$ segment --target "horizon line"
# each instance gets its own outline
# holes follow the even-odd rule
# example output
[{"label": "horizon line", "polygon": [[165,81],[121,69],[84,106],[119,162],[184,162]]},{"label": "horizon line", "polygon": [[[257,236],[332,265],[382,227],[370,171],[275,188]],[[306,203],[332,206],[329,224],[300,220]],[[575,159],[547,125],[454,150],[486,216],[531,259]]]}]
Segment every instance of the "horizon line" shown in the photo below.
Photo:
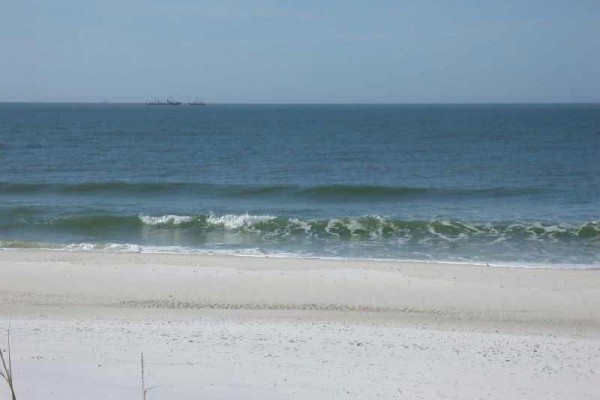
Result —
[{"label": "horizon line", "polygon": [[[577,101],[573,102],[561,101],[556,101],[540,102],[536,101],[528,102],[519,101],[511,102],[210,102],[206,101],[206,105],[600,105],[600,100],[596,101]],[[0,104],[95,104],[130,105],[145,105],[146,101],[56,101],[8,101],[0,100]],[[182,105],[186,105],[187,101],[182,101]]]}]

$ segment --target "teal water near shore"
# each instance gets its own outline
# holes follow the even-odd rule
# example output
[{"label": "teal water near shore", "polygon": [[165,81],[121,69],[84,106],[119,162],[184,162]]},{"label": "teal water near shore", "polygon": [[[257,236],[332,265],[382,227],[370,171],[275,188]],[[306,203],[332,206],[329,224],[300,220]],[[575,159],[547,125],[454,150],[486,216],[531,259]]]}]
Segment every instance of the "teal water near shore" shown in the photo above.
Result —
[{"label": "teal water near shore", "polygon": [[207,252],[238,254],[283,254],[292,256],[393,259],[543,265],[566,267],[600,267],[600,105],[213,105],[199,108],[98,104],[0,104],[0,247]]}]

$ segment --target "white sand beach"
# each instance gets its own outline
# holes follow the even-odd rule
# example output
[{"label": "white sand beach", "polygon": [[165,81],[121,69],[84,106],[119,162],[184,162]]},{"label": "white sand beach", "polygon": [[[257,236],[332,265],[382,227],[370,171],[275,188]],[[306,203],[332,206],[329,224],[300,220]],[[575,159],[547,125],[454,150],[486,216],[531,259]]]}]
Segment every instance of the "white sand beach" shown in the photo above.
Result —
[{"label": "white sand beach", "polygon": [[[140,352],[145,352],[148,386],[158,386],[149,392],[148,399],[369,399],[373,398],[438,399],[598,399],[600,395],[600,270],[528,269],[447,264],[122,253],[13,250],[0,252],[0,324],[3,334],[10,318],[14,375],[18,399],[127,399],[140,397]],[[1,386],[0,398],[6,398],[6,388]],[[0,342],[5,347],[5,334]]]}]

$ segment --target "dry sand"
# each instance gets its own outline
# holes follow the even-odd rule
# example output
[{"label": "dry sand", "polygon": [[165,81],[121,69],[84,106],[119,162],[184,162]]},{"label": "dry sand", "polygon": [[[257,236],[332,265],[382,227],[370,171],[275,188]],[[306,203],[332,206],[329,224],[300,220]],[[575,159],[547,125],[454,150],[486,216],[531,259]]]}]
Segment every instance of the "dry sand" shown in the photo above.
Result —
[{"label": "dry sand", "polygon": [[[127,399],[140,397],[139,353],[144,351],[148,366],[147,385],[159,386],[151,391],[148,399],[369,399],[374,398],[439,399],[600,399],[600,271],[505,268],[426,263],[347,261],[183,255],[46,251],[0,251],[0,326],[5,327],[12,318],[13,360],[18,399]],[[0,398],[7,396],[2,386]]]}]

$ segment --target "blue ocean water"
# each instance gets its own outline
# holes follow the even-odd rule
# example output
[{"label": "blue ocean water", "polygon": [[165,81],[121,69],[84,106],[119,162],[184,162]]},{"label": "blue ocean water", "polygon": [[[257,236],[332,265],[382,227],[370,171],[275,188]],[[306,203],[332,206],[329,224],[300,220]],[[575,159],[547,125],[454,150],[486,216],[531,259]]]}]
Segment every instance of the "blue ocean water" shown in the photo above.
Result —
[{"label": "blue ocean water", "polygon": [[600,267],[600,105],[210,105],[202,107],[101,104],[0,104],[0,248],[60,248],[105,250],[198,252],[356,258],[429,260],[518,265],[526,264],[569,267]]}]

